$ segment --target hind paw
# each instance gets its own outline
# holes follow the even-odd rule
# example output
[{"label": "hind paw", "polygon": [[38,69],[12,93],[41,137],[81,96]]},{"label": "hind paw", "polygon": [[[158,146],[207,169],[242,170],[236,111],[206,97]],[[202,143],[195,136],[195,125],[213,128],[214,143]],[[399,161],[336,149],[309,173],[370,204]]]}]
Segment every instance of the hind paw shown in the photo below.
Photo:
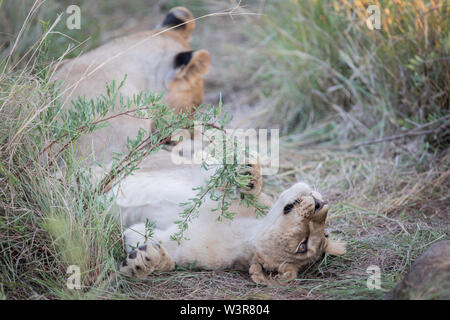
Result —
[{"label": "hind paw", "polygon": [[127,256],[120,265],[119,270],[121,272],[134,277],[145,278],[151,274],[158,271],[169,271],[174,269],[174,262],[163,247],[159,243],[153,242],[149,242],[146,244],[141,246],[136,249],[129,252]]}]

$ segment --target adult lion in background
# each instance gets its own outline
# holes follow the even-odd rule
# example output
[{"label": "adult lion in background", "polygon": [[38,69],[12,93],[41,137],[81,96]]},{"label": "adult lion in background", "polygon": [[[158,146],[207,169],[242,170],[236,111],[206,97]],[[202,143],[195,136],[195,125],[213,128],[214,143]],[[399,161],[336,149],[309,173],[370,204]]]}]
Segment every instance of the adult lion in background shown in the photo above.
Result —
[{"label": "adult lion in background", "polygon": [[[177,7],[170,10],[160,27],[154,30],[134,34],[113,40],[99,47],[76,58],[63,61],[57,68],[53,78],[62,82],[63,98],[64,107],[69,107],[71,101],[79,96],[84,96],[89,99],[98,97],[106,92],[106,85],[114,80],[119,84],[127,74],[127,79],[120,91],[124,97],[131,97],[135,94],[150,91],[158,94],[165,90],[164,102],[170,107],[178,111],[191,112],[193,108],[201,104],[203,100],[203,77],[210,67],[210,54],[204,50],[192,51],[189,42],[195,29],[195,21],[190,11],[182,7]],[[81,137],[77,147],[77,155],[95,155],[95,160],[105,163],[110,162],[114,153],[126,151],[126,145],[127,137],[134,138],[140,128],[151,129],[151,120],[128,116],[121,116],[108,121],[109,127],[99,129],[88,135]],[[161,33],[159,32],[177,26],[177,27]],[[93,160],[88,158],[88,163]]]}]

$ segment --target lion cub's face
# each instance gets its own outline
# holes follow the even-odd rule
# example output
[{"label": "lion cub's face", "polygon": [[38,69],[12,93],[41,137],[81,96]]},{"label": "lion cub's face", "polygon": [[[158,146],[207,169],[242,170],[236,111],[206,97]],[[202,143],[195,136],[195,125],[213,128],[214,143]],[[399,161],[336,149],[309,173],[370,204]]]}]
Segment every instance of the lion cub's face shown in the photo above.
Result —
[{"label": "lion cub's face", "polygon": [[326,239],[324,231],[325,221],[328,211],[328,204],[321,199],[320,195],[316,193],[313,195],[301,196],[284,206],[281,219],[278,226],[280,230],[284,230],[283,235],[279,235],[284,239],[285,245],[284,249],[287,259],[300,262],[304,260],[309,260],[318,256],[323,253],[326,243]]},{"label": "lion cub's face", "polygon": [[268,226],[261,237],[260,245],[258,249],[258,254],[263,257],[266,263],[265,268],[270,269],[274,269],[278,268],[280,264],[287,263],[300,266],[313,262],[320,258],[325,251],[334,254],[342,254],[336,251],[336,244],[331,240],[329,240],[324,230],[329,207],[327,203],[318,192],[312,191],[309,186],[299,183],[284,192],[277,201],[268,215]]}]

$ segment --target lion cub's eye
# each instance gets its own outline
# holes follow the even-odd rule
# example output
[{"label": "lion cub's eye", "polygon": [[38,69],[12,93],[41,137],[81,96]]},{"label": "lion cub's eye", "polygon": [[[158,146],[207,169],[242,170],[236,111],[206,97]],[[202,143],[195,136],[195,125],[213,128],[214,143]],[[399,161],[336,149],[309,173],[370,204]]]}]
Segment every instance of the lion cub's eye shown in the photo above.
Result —
[{"label": "lion cub's eye", "polygon": [[296,200],[292,203],[286,205],[283,210],[284,214],[287,214],[293,209],[294,205],[301,203],[301,200],[298,199]]},{"label": "lion cub's eye", "polygon": [[288,214],[293,208],[294,206],[293,204],[289,204],[285,206],[283,210],[284,214]]},{"label": "lion cub's eye", "polygon": [[307,252],[307,238],[306,240],[300,243],[297,248],[296,252],[299,253],[303,253]]}]

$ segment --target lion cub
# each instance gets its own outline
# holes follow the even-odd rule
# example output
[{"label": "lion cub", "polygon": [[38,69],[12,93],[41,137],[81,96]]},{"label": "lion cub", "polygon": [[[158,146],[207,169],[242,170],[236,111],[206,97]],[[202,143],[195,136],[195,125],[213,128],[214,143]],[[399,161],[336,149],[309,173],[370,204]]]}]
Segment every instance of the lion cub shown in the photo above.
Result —
[{"label": "lion cub", "polygon": [[[304,183],[297,183],[282,193],[273,204],[269,196],[261,192],[262,178],[257,172],[251,172],[255,179],[254,184],[259,186],[251,191],[261,203],[271,208],[265,217],[257,218],[253,209],[241,204],[239,200],[234,200],[231,210],[237,213],[233,220],[217,221],[217,202],[208,199],[200,208],[199,216],[192,220],[184,236],[187,240],[181,240],[180,245],[170,237],[177,232],[178,226],[173,222],[180,219],[179,214],[181,210],[179,204],[195,197],[196,191],[192,189],[201,185],[213,174],[199,166],[187,165],[174,168],[170,167],[156,170],[143,170],[132,176],[127,177],[117,189],[117,203],[120,209],[128,255],[121,265],[120,270],[128,274],[143,278],[157,271],[168,271],[174,269],[175,264],[182,266],[188,266],[193,264],[197,267],[210,270],[229,269],[248,270],[254,282],[267,285],[295,279],[299,269],[321,258],[325,252],[332,254],[343,254],[345,250],[343,244],[327,237],[324,228],[329,206],[319,193],[314,191]],[[154,222],[156,226],[152,238],[147,237],[146,221]],[[275,280],[268,277],[265,271],[270,272],[274,271],[279,272]]]},{"label": "lion cub", "polygon": [[[106,85],[114,80],[119,84],[127,74],[127,80],[119,92],[126,97],[130,97],[134,94],[151,91],[158,94],[165,90],[164,100],[169,106],[177,111],[190,112],[203,101],[203,78],[210,66],[210,54],[205,50],[193,51],[188,45],[195,27],[193,16],[186,8],[177,7],[170,10],[160,27],[154,30],[134,34],[113,40],[101,46],[74,59],[66,60],[59,65],[54,75],[54,79],[62,82],[62,87],[64,106],[69,107],[70,101],[84,95],[88,99],[95,98],[106,93]],[[109,126],[95,131],[91,134],[82,136],[77,149],[79,155],[95,155],[95,161],[110,162],[114,153],[126,151],[126,145],[127,137],[135,137],[140,127],[150,129],[150,120],[129,116],[120,116],[109,121]]]}]

